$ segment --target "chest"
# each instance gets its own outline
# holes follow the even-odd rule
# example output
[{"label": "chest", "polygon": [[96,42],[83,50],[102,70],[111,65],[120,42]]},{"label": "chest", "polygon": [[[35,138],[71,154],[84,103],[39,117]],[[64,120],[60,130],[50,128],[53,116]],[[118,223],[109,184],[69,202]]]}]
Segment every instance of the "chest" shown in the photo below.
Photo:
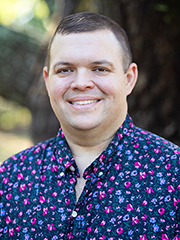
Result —
[{"label": "chest", "polygon": [[77,178],[77,182],[75,186],[76,201],[77,203],[78,201],[78,200],[85,186],[86,182],[87,181],[83,178]]}]

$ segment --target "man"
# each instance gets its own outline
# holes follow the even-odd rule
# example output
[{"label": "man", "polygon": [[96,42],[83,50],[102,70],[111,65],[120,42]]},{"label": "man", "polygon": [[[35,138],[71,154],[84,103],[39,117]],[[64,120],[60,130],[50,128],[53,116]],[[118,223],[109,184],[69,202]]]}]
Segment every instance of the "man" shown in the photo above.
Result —
[{"label": "man", "polygon": [[120,26],[110,19],[95,13],[80,13],[66,17],[61,21],[49,45],[47,65],[44,69],[44,78],[52,107],[61,125],[57,136],[30,148],[8,159],[1,165],[0,194],[1,218],[0,223],[0,239],[84,239],[94,240],[99,239],[149,239],[180,239],[179,212],[180,185],[179,176],[180,148],[160,137],[136,127],[127,113],[127,97],[134,88],[137,78],[137,65],[131,62],[131,53],[126,35]]}]

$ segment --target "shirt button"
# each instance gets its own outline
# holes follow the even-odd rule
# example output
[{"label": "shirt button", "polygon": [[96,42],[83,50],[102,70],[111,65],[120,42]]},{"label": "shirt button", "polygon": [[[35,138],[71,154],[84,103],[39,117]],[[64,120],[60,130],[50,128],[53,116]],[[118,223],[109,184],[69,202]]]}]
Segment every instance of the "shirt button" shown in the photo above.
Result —
[{"label": "shirt button", "polygon": [[71,165],[69,169],[73,172],[75,171],[75,170],[74,166]]},{"label": "shirt button", "polygon": [[98,177],[99,175],[99,177],[103,175],[103,172],[99,172]]},{"label": "shirt button", "polygon": [[75,217],[77,216],[77,212],[75,211],[72,212],[72,217],[76,218]]},{"label": "shirt button", "polygon": [[59,175],[62,177],[65,175],[64,172],[61,172]]}]

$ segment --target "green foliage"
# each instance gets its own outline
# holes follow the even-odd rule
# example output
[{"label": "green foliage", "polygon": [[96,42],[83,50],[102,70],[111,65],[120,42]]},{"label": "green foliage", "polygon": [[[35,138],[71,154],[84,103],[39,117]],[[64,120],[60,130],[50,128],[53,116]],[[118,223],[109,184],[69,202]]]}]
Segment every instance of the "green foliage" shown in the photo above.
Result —
[{"label": "green foliage", "polygon": [[25,105],[25,97],[31,84],[30,70],[32,67],[36,57],[35,54],[39,47],[39,43],[33,39],[22,34],[12,31],[7,28],[0,26],[0,73],[0,95],[6,98],[17,102]]}]

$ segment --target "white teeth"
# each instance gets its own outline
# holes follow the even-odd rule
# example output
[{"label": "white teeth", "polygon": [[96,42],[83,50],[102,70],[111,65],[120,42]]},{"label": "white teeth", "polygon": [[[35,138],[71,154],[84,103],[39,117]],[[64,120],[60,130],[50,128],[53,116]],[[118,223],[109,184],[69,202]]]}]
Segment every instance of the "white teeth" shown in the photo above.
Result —
[{"label": "white teeth", "polygon": [[98,102],[98,100],[86,100],[84,101],[80,101],[70,102],[74,105],[85,105],[90,104],[96,102]]}]

